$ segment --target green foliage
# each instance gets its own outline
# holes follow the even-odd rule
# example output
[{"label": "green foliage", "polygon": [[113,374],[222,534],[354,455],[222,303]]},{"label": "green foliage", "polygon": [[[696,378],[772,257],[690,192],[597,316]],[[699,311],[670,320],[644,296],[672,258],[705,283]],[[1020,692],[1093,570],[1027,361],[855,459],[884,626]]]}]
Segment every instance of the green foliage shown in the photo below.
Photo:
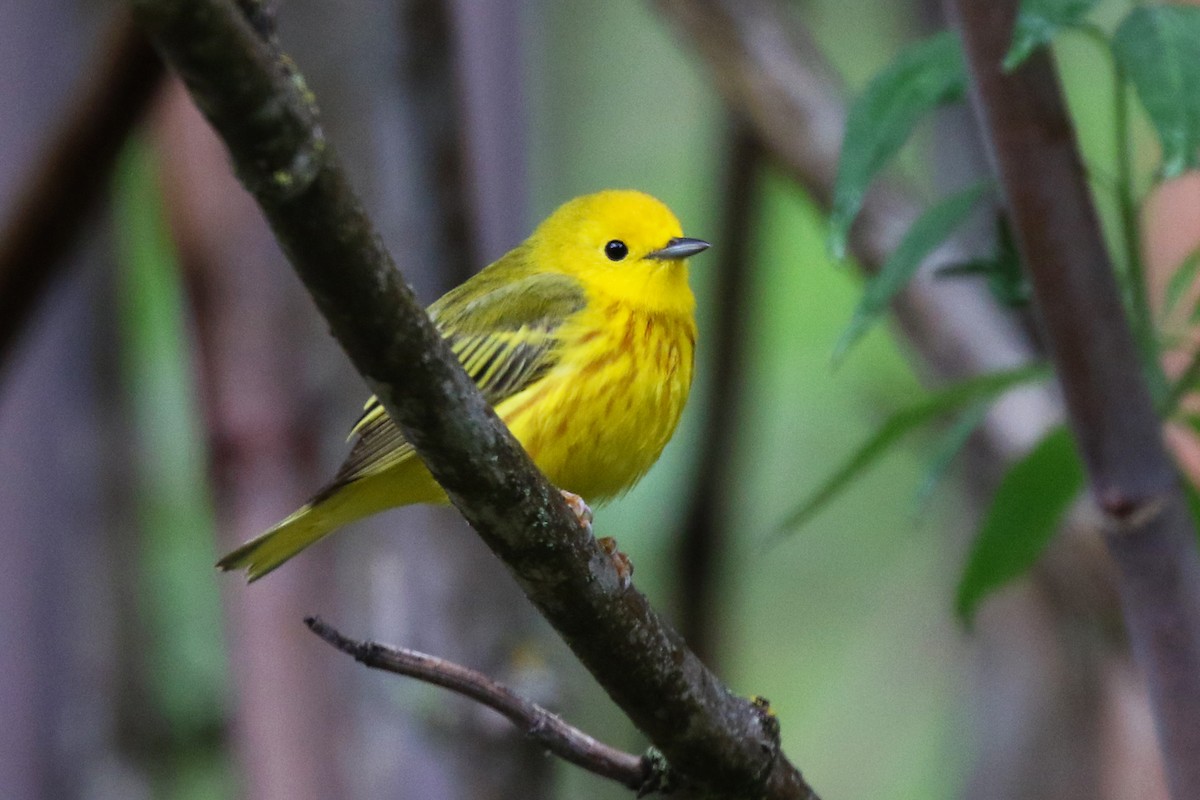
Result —
[{"label": "green foliage", "polygon": [[[1083,30],[1112,57],[1115,77],[1112,122],[1116,144],[1116,192],[1126,249],[1128,301],[1141,355],[1159,410],[1166,416],[1177,412],[1180,398],[1200,385],[1200,352],[1173,385],[1168,385],[1159,367],[1163,341],[1154,329],[1142,272],[1133,131],[1128,112],[1130,84],[1134,88],[1162,146],[1161,177],[1170,178],[1200,166],[1200,7],[1137,4],[1110,36],[1088,20],[1099,0],[1022,0],[1004,68],[1011,71],[1066,29]],[[872,81],[852,109],[847,125],[830,224],[830,249],[843,255],[847,233],[869,183],[906,140],[917,120],[933,107],[960,98],[966,89],[959,43],[947,32],[908,49]],[[1084,473],[1067,431],[1059,428],[1009,471],[994,498],[962,578],[957,600],[958,613],[969,621],[984,596],[1031,567],[1053,533],[1063,512],[1084,485]],[[947,399],[939,397],[898,412],[794,512],[788,525],[800,526],[902,436],[936,416],[955,412],[955,422],[934,448],[917,495],[923,503],[986,414],[993,396]],[[838,362],[882,314],[895,294],[908,282],[925,256],[964,219],[971,202],[958,195],[929,210],[913,227],[879,274],[867,283],[854,315],[835,347],[834,360]],[[937,269],[937,277],[982,276],[996,301],[1008,306],[1025,306],[1031,295],[1009,227],[1001,218],[994,255]],[[1191,253],[1169,279],[1160,320],[1167,322],[1200,277],[1200,253]],[[1190,324],[1200,323],[1200,305],[1190,315]]]},{"label": "green foliage", "polygon": [[[1165,290],[1161,316],[1164,320],[1171,315],[1188,289],[1194,285],[1200,273],[1200,248],[1192,251],[1172,274]],[[1199,305],[1191,315],[1194,322],[1196,313],[1200,311]]]},{"label": "green foliage", "polygon": [[1184,489],[1186,503],[1198,537],[1200,537],[1200,492],[1190,479],[1181,481]]},{"label": "green foliage", "polygon": [[879,430],[868,439],[846,462],[804,499],[780,527],[784,529],[797,530],[809,521],[816,513],[837,496],[861,473],[875,462],[907,434],[945,415],[983,401],[991,401],[1013,387],[1045,376],[1045,369],[1040,364],[1007,371],[992,373],[965,380],[933,394],[917,403],[893,413]]},{"label": "green foliage", "polygon": [[226,691],[226,664],[219,597],[213,575],[213,522],[207,496],[206,470],[185,327],[185,306],[179,272],[163,215],[157,177],[148,147],[134,141],[119,161],[113,194],[114,198],[122,378],[131,404],[130,415],[140,461],[135,483],[138,527],[136,585],[147,647],[143,652],[154,710],[164,723],[171,743],[164,743],[163,760],[170,763],[172,786],[163,790],[163,797],[221,796],[226,766],[212,736],[225,725],[222,700]]},{"label": "green foliage", "polygon": [[1037,446],[1008,470],[996,492],[972,548],[957,591],[956,608],[961,618],[969,624],[982,600],[989,594],[1024,573],[1033,565],[1055,533],[1061,517],[1084,486],[1084,471],[1070,432],[1064,427],[1058,427],[1045,436]]},{"label": "green foliage", "polygon": [[997,301],[1004,305],[1015,308],[1027,305],[1031,296],[1031,288],[1026,278],[1007,218],[998,214],[996,252],[989,257],[941,267],[935,273],[936,277],[982,276],[986,278],[989,291]]},{"label": "green foliage", "polygon": [[986,398],[977,401],[959,414],[958,418],[945,433],[936,444],[930,457],[924,474],[914,494],[914,506],[919,510],[923,508],[936,489],[944,479],[951,465],[976,430],[984,421],[994,398]]},{"label": "green foliage", "polygon": [[1156,131],[1162,147],[1162,175],[1167,179],[1200,165],[1196,155],[1200,149],[1200,8],[1179,6],[1142,6],[1132,10],[1115,32],[1112,45],[1114,55],[1123,72],[1132,83]]},{"label": "green foliage", "polygon": [[927,256],[947,238],[951,232],[964,222],[978,201],[990,187],[990,183],[980,183],[949,196],[925,212],[912,226],[896,249],[877,273],[867,281],[861,298],[847,326],[834,348],[833,359],[835,363],[840,362],[851,348],[884,312],[895,295],[903,289]]},{"label": "green foliage", "polygon": [[1165,416],[1171,416],[1177,412],[1183,399],[1200,388],[1200,349],[1192,353],[1189,361],[1185,368],[1170,386],[1165,396],[1159,403],[1159,413]]},{"label": "green foliage", "polygon": [[1060,31],[1080,25],[1097,4],[1099,0],[1022,0],[1014,27],[1012,43],[1002,65],[1007,72],[1017,68],[1038,48],[1049,44]]},{"label": "green foliage", "polygon": [[966,91],[966,75],[960,43],[954,33],[942,32],[906,47],[888,67],[876,76],[852,105],[848,116],[839,163],[830,218],[829,247],[837,258],[844,257],[849,228],[861,207],[864,195],[871,181],[907,140],[916,124],[927,112],[939,106],[961,100]]}]

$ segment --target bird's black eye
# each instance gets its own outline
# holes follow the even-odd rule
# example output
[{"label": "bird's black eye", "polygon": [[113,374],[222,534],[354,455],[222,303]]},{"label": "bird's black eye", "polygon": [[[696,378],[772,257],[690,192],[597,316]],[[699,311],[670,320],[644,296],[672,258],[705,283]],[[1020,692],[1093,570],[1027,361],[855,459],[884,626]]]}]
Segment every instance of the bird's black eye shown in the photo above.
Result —
[{"label": "bird's black eye", "polygon": [[614,262],[623,260],[628,254],[628,248],[626,244],[619,240],[610,240],[605,246],[604,250],[607,257]]}]

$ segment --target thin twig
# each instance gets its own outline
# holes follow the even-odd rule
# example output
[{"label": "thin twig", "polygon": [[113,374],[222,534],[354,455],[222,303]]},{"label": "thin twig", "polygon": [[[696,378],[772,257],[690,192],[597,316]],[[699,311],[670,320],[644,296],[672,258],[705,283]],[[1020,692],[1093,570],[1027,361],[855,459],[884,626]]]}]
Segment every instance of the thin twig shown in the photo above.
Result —
[{"label": "thin twig", "polygon": [[1200,640],[1200,554],[1183,487],[1162,442],[1161,423],[1154,408],[1088,187],[1069,115],[1048,50],[1042,49],[1011,74],[1000,69],[1017,14],[1017,0],[988,3],[946,0],[962,32],[976,111],[996,164],[1018,245],[1030,272],[1036,301],[1095,497],[1107,520],[1106,542],[1116,564],[1125,621],[1137,661],[1145,674],[1173,798],[1200,798]]},{"label": "thin twig", "polygon": [[664,754],[673,771],[712,795],[729,797],[810,798],[816,795],[780,749],[776,721],[761,708],[734,694],[689,651],[680,636],[655,613],[644,596],[622,582],[612,560],[582,526],[489,407],[407,287],[349,185],[342,166],[319,128],[313,97],[288,61],[267,48],[228,0],[132,0],[139,19],[229,148],[241,180],[253,193],[336,338],[458,508],[615,702]]},{"label": "thin twig", "polygon": [[103,191],[123,144],[149,104],[164,72],[161,63],[126,11],[119,11],[103,44],[98,48],[100,62],[88,71],[57,132],[49,137],[46,153],[15,200],[15,212],[0,235],[0,373],[4,372],[19,336],[51,283],[67,262],[66,256]]},{"label": "thin twig", "polygon": [[641,789],[652,773],[647,759],[615,749],[596,740],[542,707],[477,671],[418,651],[384,645],[377,642],[356,640],[345,636],[318,617],[309,616],[304,623],[322,639],[366,666],[408,677],[448,689],[478,702],[500,713],[553,754],[573,764],[632,789]]}]

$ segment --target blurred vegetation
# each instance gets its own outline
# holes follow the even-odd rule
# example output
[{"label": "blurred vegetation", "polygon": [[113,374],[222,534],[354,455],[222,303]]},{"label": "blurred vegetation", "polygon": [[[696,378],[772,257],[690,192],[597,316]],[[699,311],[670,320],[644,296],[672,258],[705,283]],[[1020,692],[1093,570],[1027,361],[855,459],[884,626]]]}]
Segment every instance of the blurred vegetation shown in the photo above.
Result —
[{"label": "blurred vegetation", "polygon": [[141,723],[142,735],[154,741],[152,755],[160,797],[187,800],[229,795],[228,762],[218,748],[228,681],[218,590],[211,567],[216,557],[214,522],[207,489],[206,462],[192,358],[194,352],[185,321],[188,317],[180,274],[166,226],[152,154],[144,143],[134,140],[119,164],[113,191],[116,240],[122,377],[134,436],[139,556],[135,571],[137,608],[147,646],[140,668],[153,695],[144,702],[151,721]]}]

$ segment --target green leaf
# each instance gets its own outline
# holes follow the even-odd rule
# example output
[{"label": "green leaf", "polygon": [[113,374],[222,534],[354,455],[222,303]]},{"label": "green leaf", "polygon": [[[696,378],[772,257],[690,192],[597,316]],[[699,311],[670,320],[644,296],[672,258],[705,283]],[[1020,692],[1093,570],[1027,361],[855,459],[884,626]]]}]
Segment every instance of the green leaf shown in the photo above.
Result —
[{"label": "green leaf", "polygon": [[1200,385],[1200,350],[1194,350],[1191,354],[1188,362],[1184,369],[1169,387],[1169,391],[1161,405],[1161,411],[1168,415],[1175,413],[1178,409],[1183,399],[1194,392]]},{"label": "green leaf", "polygon": [[196,738],[221,723],[220,698],[226,696],[228,671],[223,644],[219,586],[206,574],[216,555],[201,424],[196,395],[182,274],[169,231],[153,147],[136,136],[127,143],[115,170],[113,192],[116,267],[114,274],[123,398],[139,459],[128,477],[135,535],[129,535],[128,569],[149,646],[143,651],[154,709],[176,736]]},{"label": "green leaf", "polygon": [[970,624],[980,603],[987,595],[1026,572],[1035,562],[1053,536],[1063,515],[1084,486],[1084,469],[1069,431],[1061,425],[1048,433],[1037,446],[1008,470],[994,496],[969,556],[957,593],[956,608],[963,621]]},{"label": "green leaf", "polygon": [[907,47],[881,72],[874,77],[850,108],[843,140],[830,217],[829,248],[836,258],[844,258],[848,231],[861,206],[866,191],[874,176],[884,167],[907,140],[916,124],[927,112],[939,106],[961,100],[965,95],[967,83],[962,51],[957,37],[949,32],[941,32]]},{"label": "green leaf", "polygon": [[1006,71],[1013,71],[1038,48],[1049,44],[1062,29],[1079,26],[1087,15],[1097,4],[1098,0],[1022,0],[1014,27],[1011,47],[1002,64]]},{"label": "green leaf", "polygon": [[989,291],[998,302],[1010,307],[1022,307],[1028,304],[1031,297],[1031,288],[1025,275],[1007,218],[1002,214],[997,216],[997,236],[996,253],[991,257],[948,265],[938,268],[933,274],[937,278],[980,275],[987,278]]},{"label": "green leaf", "polygon": [[925,212],[911,227],[904,238],[879,271],[867,281],[861,298],[846,328],[834,348],[833,359],[837,364],[887,308],[893,297],[904,288],[926,257],[949,236],[952,231],[965,221],[979,198],[990,189],[990,182],[983,182],[949,196]]},{"label": "green leaf", "polygon": [[988,397],[977,401],[966,408],[952,426],[945,433],[935,447],[927,465],[925,473],[914,495],[914,507],[919,511],[925,507],[938,485],[943,481],[953,461],[963,449],[973,433],[983,423],[995,397]]},{"label": "green leaf", "polygon": [[894,413],[884,423],[848,460],[801,502],[782,525],[780,529],[798,529],[806,523],[822,508],[843,491],[856,476],[872,464],[906,434],[943,415],[963,408],[983,399],[997,397],[1017,385],[1046,377],[1048,373],[1044,365],[1037,364],[1006,371],[991,373],[967,379],[941,390],[918,402]]},{"label": "green leaf", "polygon": [[995,258],[989,257],[968,260],[968,261],[953,263],[941,266],[934,270],[934,278],[948,278],[974,276],[987,276],[996,270]]},{"label": "green leaf", "polygon": [[1130,79],[1156,131],[1162,147],[1163,178],[1170,178],[1198,165],[1197,152],[1200,147],[1200,7],[1168,6],[1140,6],[1131,11],[1115,32],[1112,44],[1115,58],[1126,76]]},{"label": "green leaf", "polygon": [[1190,479],[1185,476],[1181,478],[1184,488],[1186,501],[1197,537],[1200,538],[1200,492]]},{"label": "green leaf", "polygon": [[[1200,438],[1200,417],[1193,415],[1182,415],[1175,418],[1176,420],[1189,427],[1193,436]],[[1198,517],[1196,522],[1200,523],[1200,517]]]},{"label": "green leaf", "polygon": [[1197,277],[1200,273],[1200,247],[1190,253],[1176,270],[1172,274],[1165,291],[1164,301],[1161,313],[1161,317],[1165,319],[1170,316],[1187,290],[1195,284]]}]

